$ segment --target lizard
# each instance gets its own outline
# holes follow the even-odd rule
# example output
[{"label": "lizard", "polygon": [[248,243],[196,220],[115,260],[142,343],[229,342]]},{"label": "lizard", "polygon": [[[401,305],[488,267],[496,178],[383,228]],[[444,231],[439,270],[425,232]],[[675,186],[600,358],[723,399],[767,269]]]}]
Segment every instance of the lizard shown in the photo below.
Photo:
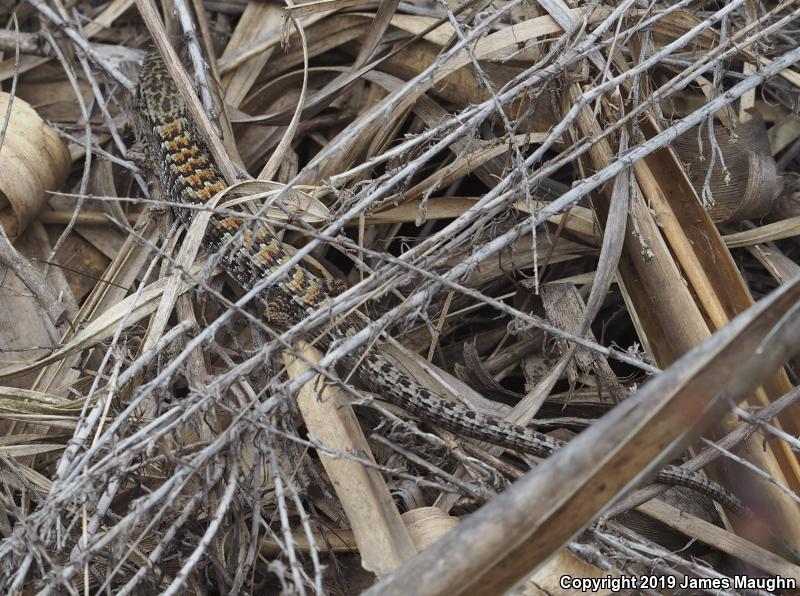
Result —
[{"label": "lizard", "polygon": [[[146,163],[151,164],[163,194],[173,204],[203,205],[228,186],[203,139],[196,131],[183,101],[160,54],[153,50],[144,59],[133,104],[133,122],[138,144],[144,149]],[[379,347],[362,354],[353,354],[345,364],[355,368],[355,375],[367,388],[387,398],[397,406],[427,422],[456,433],[544,459],[564,446],[565,442],[533,429],[488,416],[427,389],[387,358]],[[236,233],[241,233],[239,240],[226,250],[222,258],[223,267],[231,278],[246,290],[281,267],[290,257],[286,247],[267,225],[259,221],[249,222],[234,215],[212,215],[203,240],[203,248],[211,254],[217,253]],[[294,265],[268,292],[280,296],[280,308],[289,310],[285,319],[298,321],[325,307],[332,298],[327,284],[300,265]],[[685,486],[708,496],[735,513],[746,511],[741,501],[721,485],[690,469],[669,465],[656,474],[654,481],[663,484]],[[349,315],[336,320],[322,335],[318,344],[324,349],[357,333],[363,326],[356,317]],[[188,225],[193,210],[176,208],[176,215]],[[269,296],[264,294],[261,301],[268,302]]]}]

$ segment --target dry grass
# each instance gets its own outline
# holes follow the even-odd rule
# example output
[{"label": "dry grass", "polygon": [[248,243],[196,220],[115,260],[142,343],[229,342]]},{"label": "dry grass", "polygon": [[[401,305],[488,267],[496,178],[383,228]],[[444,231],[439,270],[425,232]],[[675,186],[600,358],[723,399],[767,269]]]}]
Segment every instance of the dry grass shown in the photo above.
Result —
[{"label": "dry grass", "polygon": [[[356,593],[499,593],[525,579],[524,594],[565,593],[560,576],[728,579],[737,575],[800,578],[800,409],[797,405],[798,265],[800,137],[797,15],[800,1],[590,2],[323,0],[296,5],[253,1],[1,1],[0,62],[0,250],[0,591],[11,594]],[[240,199],[212,207],[268,219],[315,274],[350,285],[327,309],[287,330],[268,326],[250,295],[241,292],[199,247],[210,208],[184,231],[130,153],[129,108],[139,60],[153,46],[163,53],[196,123]],[[481,410],[574,441],[544,463],[443,431],[364,391],[338,363],[347,351],[374,348],[377,341],[423,385]],[[647,474],[675,459],[724,483],[748,504],[751,514],[737,517],[686,491],[646,485]],[[349,341],[321,354],[308,342],[330,318],[355,309],[373,321]],[[665,578],[650,593],[669,592]]]}]

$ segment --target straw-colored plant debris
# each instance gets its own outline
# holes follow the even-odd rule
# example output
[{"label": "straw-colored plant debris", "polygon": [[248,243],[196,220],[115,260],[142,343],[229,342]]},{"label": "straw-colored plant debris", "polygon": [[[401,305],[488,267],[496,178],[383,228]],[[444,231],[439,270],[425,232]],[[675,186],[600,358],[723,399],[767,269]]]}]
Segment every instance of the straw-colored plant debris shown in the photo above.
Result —
[{"label": "straw-colored plant debris", "polygon": [[[0,594],[375,594],[614,593],[795,594],[800,590],[800,389],[800,307],[800,107],[800,1],[734,0],[317,0],[300,4],[263,0],[0,0],[0,337]],[[653,483],[670,475],[705,491]]]}]

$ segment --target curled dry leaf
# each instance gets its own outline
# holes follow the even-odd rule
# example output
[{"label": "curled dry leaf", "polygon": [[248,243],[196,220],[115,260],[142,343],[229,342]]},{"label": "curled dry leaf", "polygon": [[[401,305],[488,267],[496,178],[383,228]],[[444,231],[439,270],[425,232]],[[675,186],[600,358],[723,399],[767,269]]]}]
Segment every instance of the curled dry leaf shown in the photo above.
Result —
[{"label": "curled dry leaf", "polygon": [[719,124],[714,125],[713,142],[709,133],[708,124],[704,124],[678,137],[673,145],[683,163],[698,195],[704,199],[710,216],[716,223],[736,221],[764,216],[774,208],[776,199],[780,196],[783,184],[770,150],[769,140],[762,117],[758,115],[730,130]]},{"label": "curled dry leaf", "polygon": [[453,528],[457,526],[460,520],[456,517],[451,516],[437,507],[420,507],[403,513],[401,517],[407,528],[410,536],[417,550],[421,551],[435,542]]},{"label": "curled dry leaf", "polygon": [[459,378],[480,390],[482,394],[496,396],[502,399],[504,397],[513,402],[519,400],[522,396],[515,392],[506,389],[495,380],[482,361],[476,347],[476,343],[474,342],[465,342],[463,348],[463,353],[465,365],[455,364],[455,370]]},{"label": "curled dry leaf", "polygon": [[[12,100],[11,115],[0,150],[0,223],[12,240],[16,239],[45,205],[48,198],[48,193],[61,187],[69,173],[70,165],[70,156],[66,147],[53,130],[48,127],[30,105],[18,98]],[[11,95],[0,93],[0,131],[4,126]]]},{"label": "curled dry leaf", "polygon": [[258,211],[262,204],[269,205],[264,215],[267,220],[285,221],[290,220],[300,220],[309,224],[316,224],[329,221],[331,216],[330,210],[315,195],[326,192],[320,187],[304,185],[295,186],[280,199],[283,208],[273,204],[270,199],[279,195],[284,191],[285,185],[277,182],[258,180],[252,180],[233,185],[226,192],[226,199],[220,202],[219,209],[231,208],[236,205],[248,203],[254,211]]}]

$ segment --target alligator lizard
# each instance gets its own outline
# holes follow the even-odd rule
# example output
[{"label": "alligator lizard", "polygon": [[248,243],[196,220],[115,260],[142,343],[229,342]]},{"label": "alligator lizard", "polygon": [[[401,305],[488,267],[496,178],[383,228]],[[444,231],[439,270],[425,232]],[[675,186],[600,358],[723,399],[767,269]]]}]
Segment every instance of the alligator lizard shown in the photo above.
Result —
[{"label": "alligator lizard", "polygon": [[[169,202],[202,205],[227,186],[204,141],[194,130],[183,101],[160,55],[154,51],[145,58],[140,75],[134,106],[134,125],[139,143],[144,147],[149,164],[154,164],[162,191]],[[388,360],[379,350],[369,350],[364,356],[354,355],[345,363],[355,368],[356,377],[370,389],[387,398],[400,407],[424,420],[457,433],[540,457],[547,457],[562,447],[563,442],[532,429],[491,418],[429,391]],[[245,227],[244,219],[233,216],[212,216],[203,241],[204,249],[214,254],[242,228],[240,242],[226,251],[222,263],[229,275],[246,290],[252,288],[257,281],[275,272],[290,257],[284,246],[265,224],[251,222]],[[272,291],[282,294],[281,307],[290,310],[286,315],[290,320],[299,321],[323,307],[331,298],[324,283],[301,266],[293,266]],[[669,465],[657,474],[655,482],[687,486],[708,495],[735,512],[743,509],[740,501],[720,485],[691,470]],[[319,341],[324,350],[333,343],[355,334],[362,326],[352,315],[337,321]],[[188,223],[192,211],[177,209],[178,216]]]}]

